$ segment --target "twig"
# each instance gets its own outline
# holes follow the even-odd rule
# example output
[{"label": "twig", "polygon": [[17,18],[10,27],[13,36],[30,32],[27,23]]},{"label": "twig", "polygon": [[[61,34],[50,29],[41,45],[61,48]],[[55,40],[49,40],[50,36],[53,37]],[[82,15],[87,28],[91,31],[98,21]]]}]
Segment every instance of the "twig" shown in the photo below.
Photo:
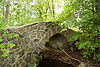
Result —
[{"label": "twig", "polygon": [[83,63],[83,62],[75,58],[74,58],[67,53],[61,48],[59,47],[63,53],[64,53],[69,57],[74,60],[79,61],[77,62]]}]

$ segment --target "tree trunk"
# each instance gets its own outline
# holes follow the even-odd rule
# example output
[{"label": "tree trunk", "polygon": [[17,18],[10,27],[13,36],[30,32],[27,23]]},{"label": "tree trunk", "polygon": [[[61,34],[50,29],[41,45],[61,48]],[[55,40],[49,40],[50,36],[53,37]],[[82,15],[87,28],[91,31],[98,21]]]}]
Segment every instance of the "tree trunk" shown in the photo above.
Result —
[{"label": "tree trunk", "polygon": [[52,16],[53,18],[55,14],[54,7],[54,0],[52,0]]},{"label": "tree trunk", "polygon": [[5,1],[7,2],[6,9],[5,20],[5,21],[8,25],[8,19],[10,8],[10,0]]}]

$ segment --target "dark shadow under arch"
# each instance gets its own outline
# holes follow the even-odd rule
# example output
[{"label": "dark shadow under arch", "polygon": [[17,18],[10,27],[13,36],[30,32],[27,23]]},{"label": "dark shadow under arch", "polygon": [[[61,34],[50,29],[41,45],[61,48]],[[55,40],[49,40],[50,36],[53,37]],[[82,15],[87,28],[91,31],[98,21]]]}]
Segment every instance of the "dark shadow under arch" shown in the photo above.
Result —
[{"label": "dark shadow under arch", "polygon": [[37,67],[75,67],[71,64],[68,64],[61,61],[56,60],[52,59],[42,59],[40,63],[39,63]]},{"label": "dark shadow under arch", "polygon": [[58,33],[54,35],[49,39],[49,41],[45,43],[45,47],[55,49],[59,49],[59,47],[66,49],[68,48],[68,42],[66,37],[63,36],[65,35]]},{"label": "dark shadow under arch", "polygon": [[60,58],[60,53],[56,53],[55,50],[59,50],[60,52],[59,47],[60,46],[62,48],[67,48],[68,47],[68,43],[66,37],[63,37],[65,36],[59,33],[58,33],[56,34],[50,38],[48,42],[45,43],[45,47],[51,50],[49,51],[45,51],[41,53],[43,54],[41,54],[43,58],[40,62],[37,67],[75,67],[71,64],[68,64],[62,61],[58,60],[59,56]]}]

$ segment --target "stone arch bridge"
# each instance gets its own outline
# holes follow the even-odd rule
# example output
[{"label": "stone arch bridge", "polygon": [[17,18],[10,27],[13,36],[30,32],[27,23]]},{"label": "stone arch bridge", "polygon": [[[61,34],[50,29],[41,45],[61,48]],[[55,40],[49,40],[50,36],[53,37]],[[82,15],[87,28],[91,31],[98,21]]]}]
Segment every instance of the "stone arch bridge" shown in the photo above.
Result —
[{"label": "stone arch bridge", "polygon": [[[40,64],[39,63],[42,55],[42,58],[50,60],[50,59],[54,60],[59,61],[63,64],[64,64],[68,67],[77,67],[80,63],[77,61],[72,59],[70,56],[74,56],[72,57],[77,58],[80,60],[81,59],[77,54],[73,53],[70,52],[73,52],[73,48],[71,46],[72,43],[67,42],[68,39],[72,36],[73,32],[72,30],[68,29],[65,30],[67,31],[61,32],[61,28],[56,24],[52,22],[39,22],[37,23],[33,23],[21,26],[9,27],[8,27],[3,30],[7,32],[7,36],[2,38],[4,41],[0,43],[4,43],[5,44],[9,41],[10,41],[17,45],[15,46],[14,47],[9,50],[11,50],[10,54],[6,57],[0,57],[0,67],[36,67],[36,65],[42,65]],[[10,33],[18,34],[19,36],[17,38],[13,37],[12,38],[8,38]],[[69,54],[71,55],[67,56],[61,49],[65,50]],[[0,32],[0,36],[4,36],[2,32]],[[2,52],[0,52],[0,55],[2,55]],[[58,67],[60,66],[55,66]],[[64,65],[63,67],[65,67]]]}]

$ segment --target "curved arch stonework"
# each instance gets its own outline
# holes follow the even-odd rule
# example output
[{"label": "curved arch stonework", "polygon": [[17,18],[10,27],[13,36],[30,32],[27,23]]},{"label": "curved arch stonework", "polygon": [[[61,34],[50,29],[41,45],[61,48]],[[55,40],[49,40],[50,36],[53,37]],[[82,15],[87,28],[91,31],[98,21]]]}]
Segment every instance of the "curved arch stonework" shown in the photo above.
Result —
[{"label": "curved arch stonework", "polygon": [[[71,64],[76,67],[76,66],[80,65],[78,64],[80,63],[72,59],[68,56],[65,55],[59,48],[59,47],[67,51],[70,51],[71,54],[71,43],[70,43],[67,41],[72,35],[74,31],[70,30],[71,29],[66,29],[66,31],[65,32],[61,32],[61,28],[56,24],[52,22],[36,22],[38,23],[33,23],[21,26],[7,27],[3,30],[3,31],[7,32],[7,36],[5,38],[1,30],[0,35],[1,36],[3,37],[3,42],[0,42],[0,44],[2,43],[6,44],[8,41],[13,43],[17,45],[10,49],[11,51],[7,57],[0,57],[0,67],[36,67],[36,66],[41,58],[40,56],[44,57],[45,59],[49,57],[49,58],[54,59],[58,61],[61,61],[58,59],[65,58],[62,62],[66,62],[68,64],[66,65]],[[12,37],[12,39],[6,38],[9,37],[10,32],[11,33],[17,34],[20,36],[16,37],[18,38]],[[2,55],[2,52],[0,52],[0,55]],[[72,54],[76,55],[73,53],[72,53]],[[76,56],[75,58],[77,58]],[[79,59],[79,56],[78,57]]]},{"label": "curved arch stonework", "polygon": [[[14,39],[15,40],[11,40],[17,45],[13,48],[15,49],[12,49],[13,52],[5,59],[7,60],[5,60],[1,58],[0,59],[0,67],[7,67],[5,66],[10,67],[28,67],[34,65],[35,62],[36,64],[37,60],[36,55],[37,57],[39,53],[44,49],[45,49],[45,43],[50,40],[48,39],[57,33],[60,33],[61,32],[61,28],[55,24],[51,22],[36,22],[38,23],[33,23],[21,26],[9,27],[5,28],[4,31],[6,31],[10,33],[14,33],[19,34],[19,37]],[[3,38],[6,39],[6,37]],[[2,34],[1,35],[2,37]]]}]

